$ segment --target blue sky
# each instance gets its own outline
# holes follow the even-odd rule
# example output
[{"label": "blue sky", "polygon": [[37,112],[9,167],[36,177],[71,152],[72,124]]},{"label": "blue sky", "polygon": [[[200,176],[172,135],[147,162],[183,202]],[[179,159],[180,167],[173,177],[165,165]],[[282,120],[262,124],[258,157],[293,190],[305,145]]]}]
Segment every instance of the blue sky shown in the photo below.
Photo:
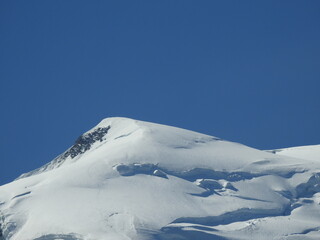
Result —
[{"label": "blue sky", "polygon": [[1,135],[0,139],[1,169],[0,184],[7,183],[22,173],[41,166],[68,148],[78,136],[92,127],[105,117],[122,116],[182,127],[239,142],[261,149],[267,149],[319,143],[320,123],[320,0],[301,1],[290,0],[242,1],[190,1],[186,0],[140,1],[84,1],[80,0],[16,1],[5,0],[0,2],[0,77]]}]

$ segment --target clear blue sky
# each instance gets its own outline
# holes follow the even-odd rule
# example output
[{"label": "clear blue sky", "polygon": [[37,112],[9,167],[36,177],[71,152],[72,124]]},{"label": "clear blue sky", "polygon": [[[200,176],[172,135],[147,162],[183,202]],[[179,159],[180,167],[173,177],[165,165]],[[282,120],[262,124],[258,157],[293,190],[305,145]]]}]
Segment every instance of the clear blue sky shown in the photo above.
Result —
[{"label": "clear blue sky", "polygon": [[320,143],[320,1],[316,0],[214,1],[163,0],[125,1],[118,0],[110,1],[54,0],[17,1],[3,0],[0,4],[0,87],[1,126],[0,149],[1,167],[0,184],[7,183],[22,173],[41,166],[68,148],[78,136],[98,123],[103,117],[122,116],[182,127],[239,142],[261,149],[267,149]]}]

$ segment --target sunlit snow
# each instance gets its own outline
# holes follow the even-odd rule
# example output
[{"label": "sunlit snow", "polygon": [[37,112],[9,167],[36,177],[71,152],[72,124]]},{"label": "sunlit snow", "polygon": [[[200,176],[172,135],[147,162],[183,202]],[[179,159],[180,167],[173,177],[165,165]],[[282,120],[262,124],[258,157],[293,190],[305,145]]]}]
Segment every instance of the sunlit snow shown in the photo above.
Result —
[{"label": "sunlit snow", "polygon": [[269,151],[262,151],[214,137],[178,128],[123,118],[107,118],[78,139],[76,143],[50,163],[30,173],[24,174],[17,180],[0,187],[0,240],[105,240],[184,239],[188,240],[199,239],[258,239],[262,240],[279,239],[320,239],[320,145]]}]

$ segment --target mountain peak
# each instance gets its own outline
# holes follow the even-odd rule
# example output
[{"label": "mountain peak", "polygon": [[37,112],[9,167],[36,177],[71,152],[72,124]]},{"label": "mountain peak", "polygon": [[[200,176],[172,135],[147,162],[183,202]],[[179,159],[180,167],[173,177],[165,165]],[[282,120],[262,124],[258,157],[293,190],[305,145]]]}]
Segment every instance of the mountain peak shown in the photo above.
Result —
[{"label": "mountain peak", "polygon": [[[227,141],[211,136],[179,128],[124,118],[108,118],[103,120],[96,126],[80,136],[70,148],[43,167],[23,175],[17,180],[0,187],[0,240],[98,240],[109,239],[120,240],[211,239],[284,239],[303,238],[310,234],[319,240],[320,162],[301,158],[294,158],[259,150],[237,143]],[[278,227],[281,222],[282,229]]]},{"label": "mountain peak", "polygon": [[179,128],[153,123],[135,120],[133,119],[121,117],[104,118],[101,122],[94,127],[77,138],[72,146],[50,162],[39,168],[28,173],[22,174],[19,178],[27,177],[61,167],[63,165],[78,161],[85,154],[100,148],[103,144],[105,149],[112,145],[129,149],[131,145],[136,145],[137,148],[142,147],[137,145],[149,144],[150,147],[157,144],[178,149],[178,148],[185,149],[192,147],[192,145],[208,142],[221,139],[214,137]]}]

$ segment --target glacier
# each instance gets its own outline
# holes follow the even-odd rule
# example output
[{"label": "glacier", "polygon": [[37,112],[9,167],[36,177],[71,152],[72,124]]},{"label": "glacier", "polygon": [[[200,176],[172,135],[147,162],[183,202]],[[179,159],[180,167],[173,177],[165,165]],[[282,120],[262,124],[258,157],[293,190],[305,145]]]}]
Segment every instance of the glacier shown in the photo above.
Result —
[{"label": "glacier", "polygon": [[131,240],[179,240],[252,239],[271,240],[320,239],[320,145],[307,146],[263,151],[215,137],[179,128],[125,118],[106,118],[93,128],[79,137],[71,147],[47,164],[33,171],[23,174],[14,181],[0,187],[0,240]]}]

